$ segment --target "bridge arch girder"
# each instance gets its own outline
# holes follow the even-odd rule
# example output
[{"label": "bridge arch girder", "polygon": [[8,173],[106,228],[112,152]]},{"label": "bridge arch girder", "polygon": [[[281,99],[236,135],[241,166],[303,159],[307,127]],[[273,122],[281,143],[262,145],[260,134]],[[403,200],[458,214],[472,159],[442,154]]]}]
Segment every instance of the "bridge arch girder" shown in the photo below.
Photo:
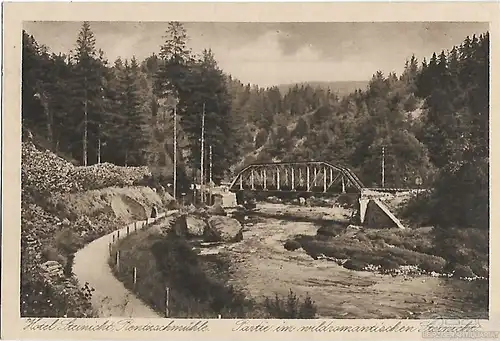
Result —
[{"label": "bridge arch girder", "polygon": [[359,192],[364,186],[354,173],[347,167],[323,161],[306,161],[304,162],[258,163],[249,165],[242,169],[235,177],[230,186],[230,191],[236,192],[245,190],[261,192],[263,191],[320,193]]}]

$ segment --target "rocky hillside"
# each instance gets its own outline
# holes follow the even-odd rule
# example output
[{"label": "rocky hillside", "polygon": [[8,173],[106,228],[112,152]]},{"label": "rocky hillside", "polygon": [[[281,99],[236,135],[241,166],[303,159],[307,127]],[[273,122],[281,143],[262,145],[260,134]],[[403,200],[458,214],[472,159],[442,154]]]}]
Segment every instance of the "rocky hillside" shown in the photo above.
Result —
[{"label": "rocky hillside", "polygon": [[147,167],[119,167],[108,163],[85,167],[76,166],[47,150],[40,149],[28,138],[22,145],[22,182],[21,241],[22,262],[21,285],[21,316],[59,317],[68,316],[84,317],[94,315],[88,300],[93,290],[84,283],[78,283],[72,274],[72,263],[75,252],[89,242],[114,230],[133,220],[146,218],[154,204],[161,208],[173,199],[168,193],[143,186],[133,186],[151,174]]}]

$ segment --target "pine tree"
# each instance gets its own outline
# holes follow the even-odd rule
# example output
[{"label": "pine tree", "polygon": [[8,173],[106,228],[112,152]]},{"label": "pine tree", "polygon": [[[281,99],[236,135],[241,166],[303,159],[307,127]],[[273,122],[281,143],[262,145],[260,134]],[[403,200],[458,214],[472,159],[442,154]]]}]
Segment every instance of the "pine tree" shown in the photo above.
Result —
[{"label": "pine tree", "polygon": [[141,86],[142,76],[137,61],[134,56],[131,60],[130,66],[127,61],[125,65],[124,90],[124,113],[126,116],[124,146],[125,144],[125,165],[133,164],[138,165],[142,165],[147,141],[144,132],[147,117],[149,116],[146,94],[144,91],[145,83]]},{"label": "pine tree", "polygon": [[82,134],[82,152],[81,157],[85,166],[89,163],[89,148],[93,148],[92,152],[96,155],[99,125],[102,121],[103,86],[103,61],[95,46],[95,37],[88,22],[84,22],[78,36],[75,57],[76,62],[75,66],[74,95],[77,105],[75,108],[75,114],[79,122],[78,127]]},{"label": "pine tree", "polygon": [[192,59],[190,50],[187,46],[188,37],[185,29],[182,23],[176,22],[169,22],[166,31],[164,44],[161,46],[159,56],[163,62],[156,75],[155,90],[159,97],[164,98],[168,94],[172,94],[177,97],[179,92],[183,89],[182,81],[187,70],[188,65]]},{"label": "pine tree", "polygon": [[[231,100],[227,87],[226,78],[219,68],[211,51],[206,49],[199,60],[190,64],[183,82],[183,87],[179,92],[179,110],[181,114],[181,124],[190,141],[191,167],[198,170],[201,165],[201,146],[202,116],[205,111],[205,134],[206,150],[212,144],[213,158],[213,165],[212,174],[216,180],[220,180],[235,158],[236,147],[232,138],[235,134],[231,113]],[[203,157],[208,158],[208,152]]]}]

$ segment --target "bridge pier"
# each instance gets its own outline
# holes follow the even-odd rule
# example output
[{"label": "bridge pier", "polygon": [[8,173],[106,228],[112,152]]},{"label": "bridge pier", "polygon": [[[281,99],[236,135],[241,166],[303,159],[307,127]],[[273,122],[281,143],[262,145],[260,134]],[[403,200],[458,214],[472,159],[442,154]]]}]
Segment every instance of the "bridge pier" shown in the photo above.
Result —
[{"label": "bridge pier", "polygon": [[368,202],[371,200],[368,198],[364,198],[361,196],[360,195],[359,202],[359,210],[360,224],[363,225],[365,221],[365,216],[368,204]]},{"label": "bridge pier", "polygon": [[387,195],[387,193],[365,190],[361,190],[359,201],[359,216],[361,225],[370,228],[384,228],[397,227],[401,229],[405,228],[399,220],[380,199]]}]

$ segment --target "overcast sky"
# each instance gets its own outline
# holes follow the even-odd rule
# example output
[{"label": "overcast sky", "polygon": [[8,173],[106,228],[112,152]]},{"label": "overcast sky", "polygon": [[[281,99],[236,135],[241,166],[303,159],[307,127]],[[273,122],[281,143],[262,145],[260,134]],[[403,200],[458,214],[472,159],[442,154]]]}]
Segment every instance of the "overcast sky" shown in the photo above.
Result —
[{"label": "overcast sky", "polygon": [[[221,68],[243,82],[257,84],[261,86],[309,81],[346,81],[369,80],[375,71],[381,70],[386,74],[392,71],[400,73],[406,59],[415,54],[419,60],[441,50],[460,44],[467,35],[480,34],[488,30],[488,23],[185,23],[190,40],[188,44],[195,53],[211,47]],[[159,53],[167,23],[101,22],[91,22],[91,27],[95,35],[97,47],[103,49],[110,63],[118,57],[129,58],[135,55],[140,61],[154,52]],[[67,53],[74,48],[81,22],[26,22],[25,29],[41,44],[47,45],[51,51]]]}]

